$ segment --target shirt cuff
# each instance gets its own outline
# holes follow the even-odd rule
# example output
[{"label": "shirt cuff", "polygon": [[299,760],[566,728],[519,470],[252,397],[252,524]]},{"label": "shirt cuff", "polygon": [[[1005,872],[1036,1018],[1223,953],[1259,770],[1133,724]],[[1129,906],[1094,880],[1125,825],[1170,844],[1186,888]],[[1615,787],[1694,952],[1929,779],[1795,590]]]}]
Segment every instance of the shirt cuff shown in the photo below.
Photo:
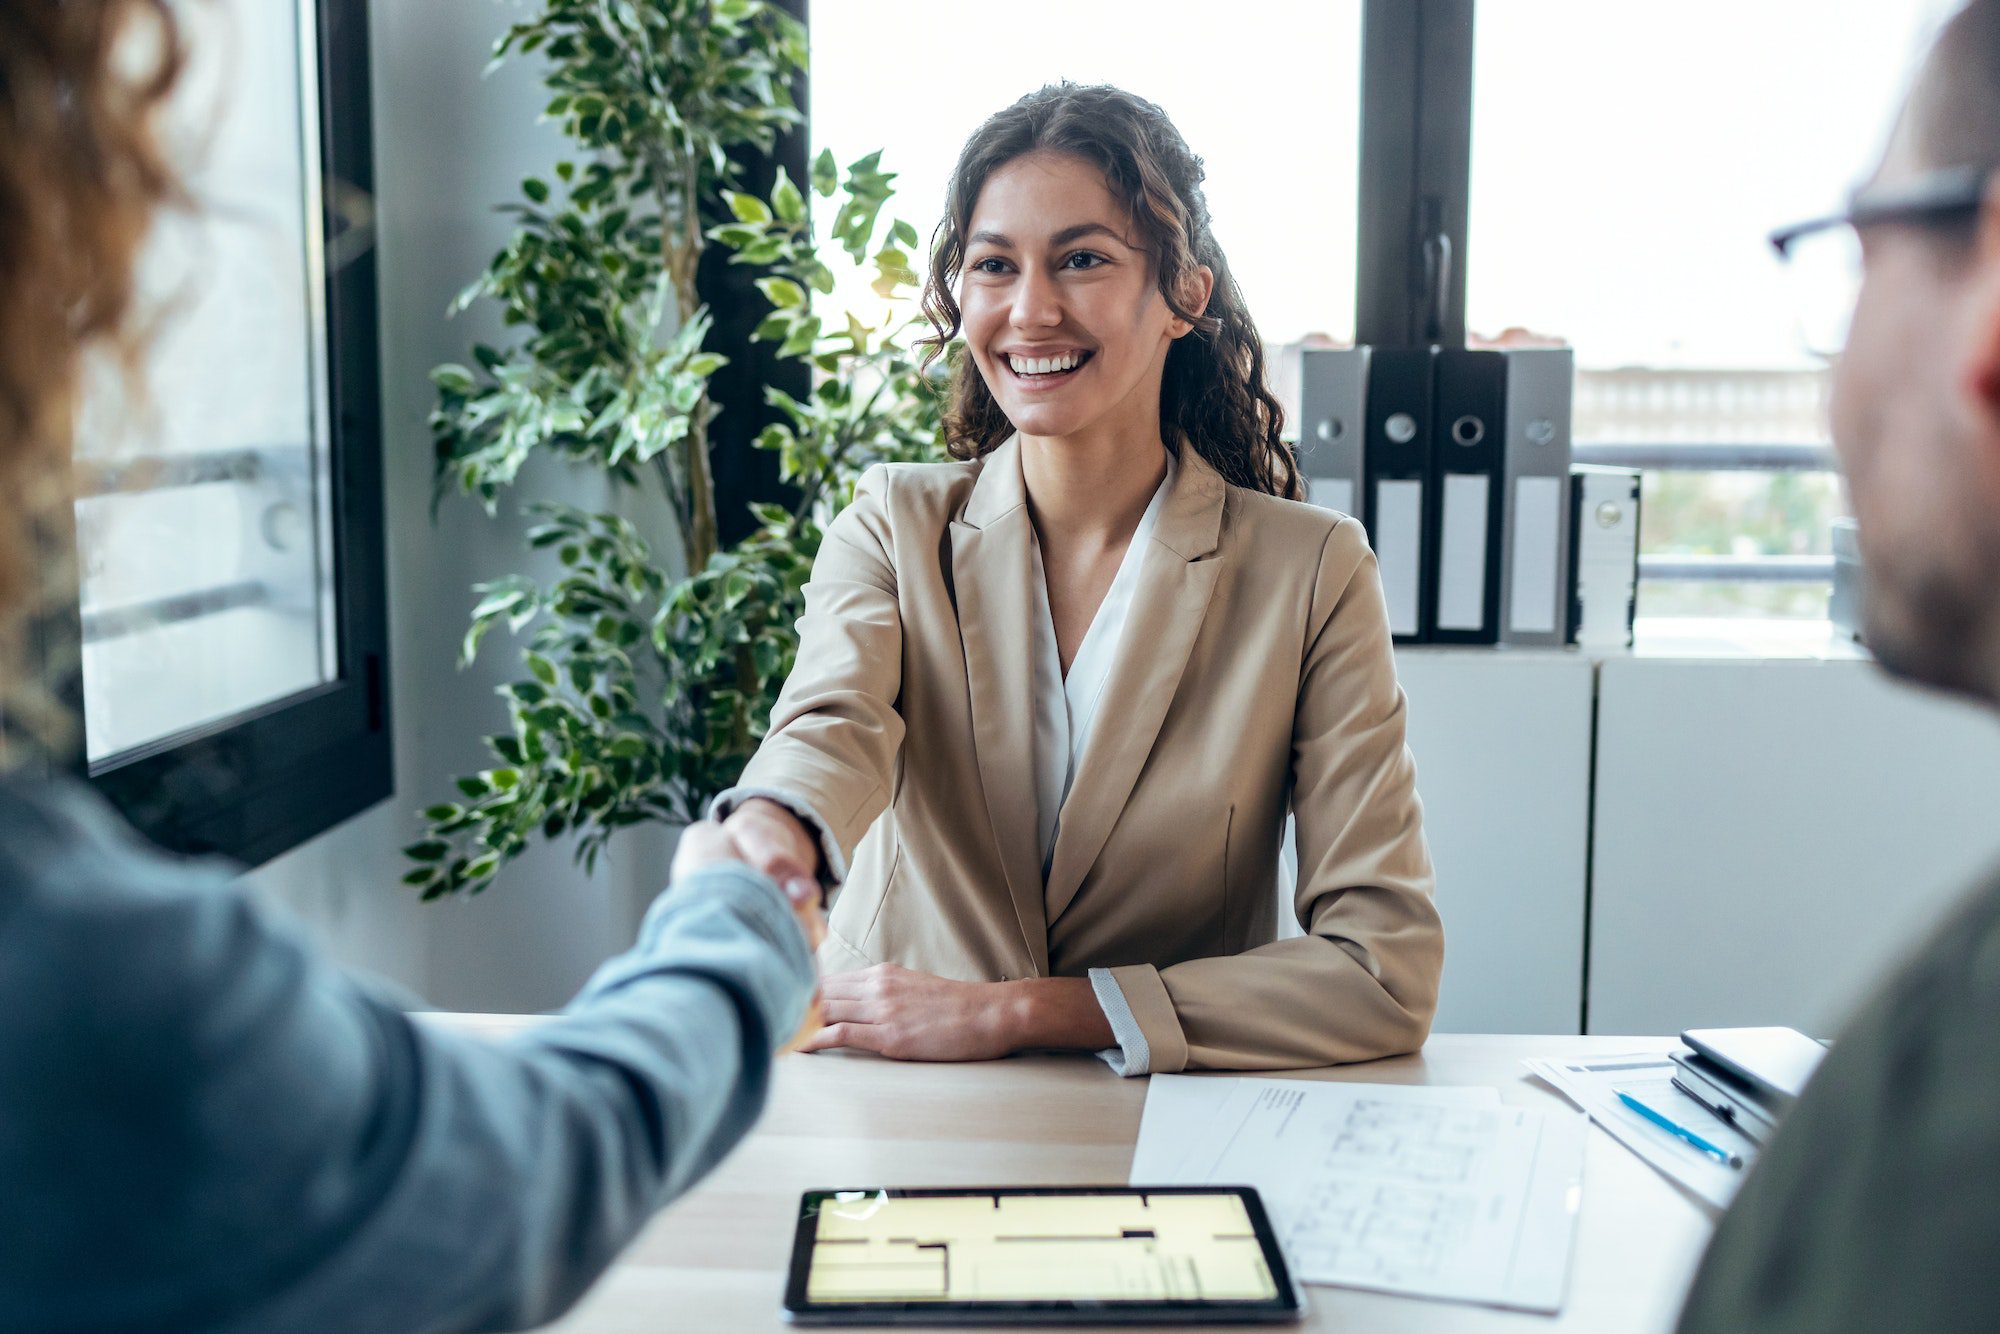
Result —
[{"label": "shirt cuff", "polygon": [[737,786],[726,790],[711,800],[705,818],[720,822],[750,798],[762,798],[776,802],[809,826],[817,837],[822,855],[825,878],[829,889],[843,883],[847,874],[846,862],[830,826],[807,801],[795,794],[779,789],[754,786]]},{"label": "shirt cuff", "polygon": [[1122,990],[1108,968],[1092,968],[1088,974],[1095,995],[1120,1047],[1097,1052],[1115,1074],[1126,1077],[1144,1076],[1150,1073],[1150,1049],[1144,1034]]}]

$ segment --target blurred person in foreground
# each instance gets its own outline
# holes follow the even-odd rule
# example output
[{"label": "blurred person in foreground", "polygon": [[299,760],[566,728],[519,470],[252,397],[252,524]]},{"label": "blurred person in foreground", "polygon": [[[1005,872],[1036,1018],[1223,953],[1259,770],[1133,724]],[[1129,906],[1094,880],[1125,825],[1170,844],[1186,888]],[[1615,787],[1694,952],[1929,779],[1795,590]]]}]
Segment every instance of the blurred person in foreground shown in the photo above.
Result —
[{"label": "blurred person in foreground", "polygon": [[[801,880],[786,891],[738,862],[734,843],[711,824],[690,830],[633,950],[605,964],[563,1015],[504,1045],[424,1026],[371,996],[257,906],[223,868],[150,850],[82,785],[37,779],[14,745],[0,791],[0,1330],[473,1330],[539,1325],[569,1307],[654,1211],[686,1189],[746,1132],[766,1097],[771,1057],[808,1011],[821,924],[816,886]],[[67,493],[72,423],[85,364],[101,357],[135,364],[133,263],[156,210],[182,201],[154,125],[183,56],[170,0],[0,0],[0,608],[13,647],[43,590]],[[13,655],[0,708],[15,724],[30,707]]]},{"label": "blurred person in foreground", "polygon": [[[1846,473],[1868,576],[1866,642],[1895,675],[2000,707],[2000,173],[2000,0],[1972,0],[1944,28],[1919,73],[1881,164],[1841,217],[1793,227],[1773,238],[1785,249],[1860,238],[1860,289],[1835,374],[1831,430]],[[1855,1015],[1720,1224],[1682,1314],[1682,1331],[2000,1331],[2000,881],[1972,895]]]}]

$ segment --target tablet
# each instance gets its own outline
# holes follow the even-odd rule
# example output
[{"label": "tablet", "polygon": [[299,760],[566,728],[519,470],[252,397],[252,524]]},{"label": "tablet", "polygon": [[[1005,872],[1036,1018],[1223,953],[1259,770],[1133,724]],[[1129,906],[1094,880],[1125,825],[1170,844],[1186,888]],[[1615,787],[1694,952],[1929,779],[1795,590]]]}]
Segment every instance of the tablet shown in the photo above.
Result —
[{"label": "tablet", "polygon": [[1790,1110],[1828,1050],[1822,1044],[1793,1029],[1782,1027],[1734,1028],[1692,1029],[1682,1033],[1682,1040],[1696,1052],[1746,1084],[1778,1113]]},{"label": "tablet", "polygon": [[785,1300],[785,1315],[800,1324],[855,1325],[934,1324],[1191,1324],[1296,1320],[1302,1308],[1264,1208],[1253,1187],[1065,1187],[817,1190],[802,1196]]}]

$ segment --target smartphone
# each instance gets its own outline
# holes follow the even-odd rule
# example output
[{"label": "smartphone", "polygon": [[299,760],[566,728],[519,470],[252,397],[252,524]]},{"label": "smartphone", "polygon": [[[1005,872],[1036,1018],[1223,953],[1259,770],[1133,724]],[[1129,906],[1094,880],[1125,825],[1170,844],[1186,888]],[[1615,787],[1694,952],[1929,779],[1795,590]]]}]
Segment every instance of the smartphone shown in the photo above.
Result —
[{"label": "smartphone", "polygon": [[1739,1079],[1777,1111],[1789,1110],[1826,1054],[1825,1046],[1794,1029],[1783,1027],[1691,1029],[1684,1032],[1681,1039],[1698,1054]]},{"label": "smartphone", "polygon": [[1766,1143],[1776,1128],[1777,1112],[1765,1106],[1750,1087],[1692,1051],[1682,1050],[1670,1054],[1676,1068],[1672,1081],[1675,1087],[1760,1145]]}]

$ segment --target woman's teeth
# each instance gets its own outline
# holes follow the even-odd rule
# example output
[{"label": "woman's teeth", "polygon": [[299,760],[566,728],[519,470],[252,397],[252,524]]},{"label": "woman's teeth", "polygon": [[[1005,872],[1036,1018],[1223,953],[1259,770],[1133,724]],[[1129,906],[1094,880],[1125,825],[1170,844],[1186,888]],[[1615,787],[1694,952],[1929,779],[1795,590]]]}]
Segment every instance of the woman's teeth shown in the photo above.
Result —
[{"label": "woman's teeth", "polygon": [[1066,372],[1075,368],[1082,362],[1084,354],[1077,351],[1053,357],[1031,358],[1008,354],[1007,359],[1011,369],[1018,375],[1039,375]]}]

